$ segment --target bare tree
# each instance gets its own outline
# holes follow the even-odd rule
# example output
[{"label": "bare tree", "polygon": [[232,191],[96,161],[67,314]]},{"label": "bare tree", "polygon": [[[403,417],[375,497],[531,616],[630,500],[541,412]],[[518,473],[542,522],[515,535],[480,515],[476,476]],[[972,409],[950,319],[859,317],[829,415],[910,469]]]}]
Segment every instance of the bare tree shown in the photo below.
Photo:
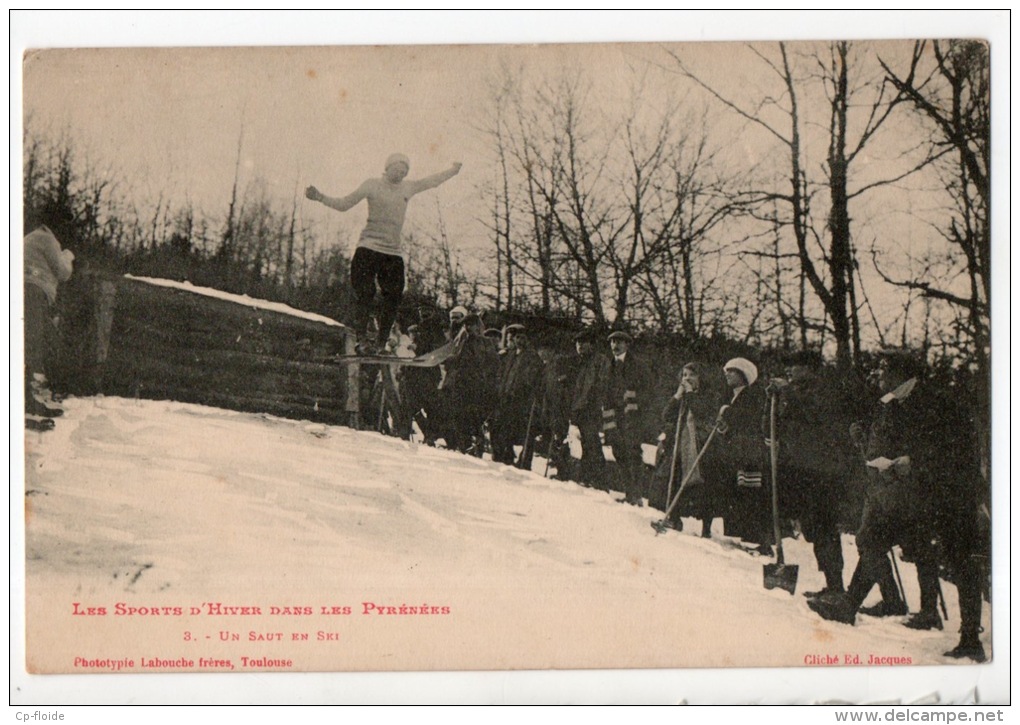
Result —
[{"label": "bare tree", "polygon": [[[931,275],[902,280],[888,279],[898,285],[919,291],[925,297],[943,302],[962,311],[966,338],[964,344],[982,371],[987,371],[990,336],[991,246],[989,209],[990,195],[990,103],[988,49],[986,44],[976,41],[920,42],[916,44],[907,72],[898,74],[882,61],[889,79],[911,103],[914,110],[927,119],[934,134],[928,158],[950,198],[949,214],[938,223],[938,229],[953,253],[945,265],[933,270]],[[954,289],[951,284],[962,274],[967,282],[962,290]]]},{"label": "bare tree", "polygon": [[922,261],[921,273],[903,279],[880,269],[887,281],[920,294],[927,301],[938,302],[953,313],[952,342],[956,356],[971,361],[976,377],[974,414],[985,475],[990,471],[990,323],[991,287],[990,174],[991,148],[989,47],[983,42],[967,40],[916,42],[907,69],[896,71],[888,61],[881,62],[889,80],[909,102],[916,115],[923,118],[933,135],[926,159],[943,187],[950,203],[933,225],[946,243],[948,253],[932,252]]},{"label": "bare tree", "polygon": [[[775,55],[756,45],[749,48],[776,82],[778,94],[740,101],[726,96],[688,68],[681,57],[674,56],[681,73],[738,117],[760,129],[784,150],[787,168],[782,186],[749,188],[741,197],[751,213],[771,225],[779,224],[790,232],[799,260],[802,279],[821,303],[827,322],[822,329],[832,331],[838,364],[848,367],[860,352],[860,321],[858,317],[857,260],[852,241],[850,203],[872,189],[895,182],[916,171],[922,164],[915,164],[887,178],[862,181],[852,189],[853,165],[881,128],[900,97],[884,81],[867,75],[864,60],[848,42],[833,42],[823,49],[795,59],[785,42],[777,44]],[[808,122],[801,97],[820,86],[828,101],[825,163],[812,162],[804,136]],[[821,225],[812,215],[814,203],[828,203]],[[807,317],[801,305],[801,332],[817,328]],[[825,169],[822,180],[811,180],[809,172],[817,165]],[[808,70],[798,69],[797,61],[807,65]]]}]

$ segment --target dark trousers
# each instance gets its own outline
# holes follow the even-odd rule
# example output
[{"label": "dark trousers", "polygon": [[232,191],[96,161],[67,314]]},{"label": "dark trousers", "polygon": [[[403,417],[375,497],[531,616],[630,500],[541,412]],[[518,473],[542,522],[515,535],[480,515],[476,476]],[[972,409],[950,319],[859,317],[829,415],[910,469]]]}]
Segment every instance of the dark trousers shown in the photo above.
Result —
[{"label": "dark trousers", "polygon": [[801,521],[802,529],[806,540],[812,543],[813,551],[819,571],[824,574],[827,589],[843,590],[843,578],[844,560],[838,519],[834,511],[835,505],[825,507],[815,505],[813,510],[806,514]]},{"label": "dark trousers", "polygon": [[48,299],[40,287],[34,284],[26,284],[24,292],[25,310],[25,358],[24,375],[25,397],[26,404],[32,399],[32,383],[34,374],[49,374],[49,367],[56,338],[56,331],[53,323]]},{"label": "dark trousers", "polygon": [[42,289],[34,284],[26,284],[24,292],[26,382],[30,381],[33,373],[45,373],[51,350],[53,346],[54,328],[48,300]]},{"label": "dark trousers", "polygon": [[[521,443],[528,449],[533,449],[533,444],[529,445],[525,439],[530,406],[526,409],[517,409],[510,407],[504,407],[497,410],[490,422],[490,434],[492,449],[492,461],[514,466],[515,460],[514,445]],[[523,458],[527,458],[526,462],[530,468],[530,455],[528,450],[523,450],[521,464],[525,464]]]},{"label": "dark trousers", "polygon": [[891,606],[899,605],[902,601],[893,573],[892,566],[888,556],[888,551],[872,548],[865,548],[860,550],[860,558],[854,572],[847,590],[851,605],[855,611],[861,606],[873,587],[878,583],[882,596],[883,602]]},{"label": "dark trousers", "polygon": [[381,345],[386,343],[403,297],[405,283],[404,262],[401,256],[385,254],[363,247],[358,247],[352,259],[350,267],[351,283],[355,297],[356,311],[355,328],[359,337],[366,338],[375,306],[376,284],[382,294],[377,313],[378,331],[377,342]]},{"label": "dark trousers", "polygon": [[620,487],[624,494],[627,502],[635,504],[639,503],[646,493],[646,489],[641,446],[640,441],[633,441],[624,436],[618,442],[614,442],[611,448],[613,456],[616,461]]},{"label": "dark trousers", "polygon": [[971,556],[957,566],[956,573],[956,584],[957,588],[961,622],[961,641],[969,640],[973,642],[977,641],[981,626],[983,563],[983,557]]},{"label": "dark trousers", "polygon": [[603,451],[600,435],[601,421],[593,423],[583,422],[577,422],[582,450],[582,457],[580,463],[578,479],[583,483],[596,488],[606,489],[605,476],[606,461]]},{"label": "dark trousers", "polygon": [[826,587],[831,590],[840,590],[844,589],[843,578],[844,559],[843,557],[841,537],[838,528],[833,528],[815,537],[813,544],[813,550],[819,571],[823,573],[826,583]]}]

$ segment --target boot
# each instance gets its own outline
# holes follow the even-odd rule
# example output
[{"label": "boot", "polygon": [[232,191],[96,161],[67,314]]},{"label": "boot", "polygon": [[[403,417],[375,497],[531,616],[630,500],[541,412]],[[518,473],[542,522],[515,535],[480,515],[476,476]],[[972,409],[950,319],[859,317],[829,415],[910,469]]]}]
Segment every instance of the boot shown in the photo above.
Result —
[{"label": "boot", "polygon": [[712,519],[703,519],[702,524],[701,537],[706,539],[711,538],[712,534]]},{"label": "boot", "polygon": [[32,418],[25,418],[25,425],[26,431],[30,430],[38,432],[46,432],[54,429],[55,425],[54,421],[49,418],[38,419]]},{"label": "boot", "polygon": [[855,623],[856,613],[848,595],[841,593],[830,596],[814,598],[808,601],[808,606],[826,620],[839,622],[851,625]]},{"label": "boot", "polygon": [[64,411],[59,408],[51,408],[45,405],[33,396],[26,396],[25,407],[25,413],[28,415],[39,416],[49,418],[55,418],[63,415]]},{"label": "boot", "polygon": [[[845,593],[843,586],[826,586],[820,590],[803,592],[803,596],[809,599],[814,599],[819,597],[832,596]],[[860,613],[868,613],[866,609],[862,609]]]},{"label": "boot", "polygon": [[877,617],[903,616],[908,614],[908,606],[901,600],[893,602],[887,602],[883,600],[877,604],[869,607],[859,609],[860,613],[870,616]]},{"label": "boot", "polygon": [[938,612],[922,611],[910,616],[903,624],[909,628],[919,630],[931,630],[935,629],[942,630],[943,626],[942,620]]},{"label": "boot", "polygon": [[954,649],[944,653],[944,656],[955,659],[968,658],[976,662],[982,662],[986,661],[986,656],[982,645],[976,632],[963,632],[961,636],[960,642]]}]

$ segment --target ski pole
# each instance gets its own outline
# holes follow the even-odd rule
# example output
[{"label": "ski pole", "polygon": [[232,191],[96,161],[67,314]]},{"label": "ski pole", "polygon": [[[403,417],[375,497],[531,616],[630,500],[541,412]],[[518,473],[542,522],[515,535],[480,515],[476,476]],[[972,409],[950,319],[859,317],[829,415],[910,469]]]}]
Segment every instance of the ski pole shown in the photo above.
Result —
[{"label": "ski pole", "polygon": [[906,602],[905,590],[899,570],[897,558],[894,549],[890,547],[889,551],[889,555],[891,558],[894,574],[901,598],[904,603]]},{"label": "ski pole", "polygon": [[377,432],[383,432],[383,422],[385,410],[386,396],[385,384],[382,379],[382,374],[380,371],[380,375],[377,381],[380,389],[380,403],[377,427]]},{"label": "ski pole", "polygon": [[666,529],[666,522],[673,509],[679,501],[684,489],[692,476],[705,452],[709,446],[719,429],[717,424],[712,429],[704,444],[683,479],[676,494],[668,507],[662,520],[653,526],[660,533]]},{"label": "ski pole", "polygon": [[669,473],[666,499],[667,505],[672,499],[672,493],[675,480],[675,474],[677,458],[679,451],[679,444],[685,413],[685,407],[686,398],[682,397],[679,404],[677,423],[675,429],[671,459],[671,464]]},{"label": "ski pole", "polygon": [[533,399],[530,408],[525,438],[521,453],[517,463],[517,468],[523,468],[529,446],[532,427],[535,409],[535,400]]}]

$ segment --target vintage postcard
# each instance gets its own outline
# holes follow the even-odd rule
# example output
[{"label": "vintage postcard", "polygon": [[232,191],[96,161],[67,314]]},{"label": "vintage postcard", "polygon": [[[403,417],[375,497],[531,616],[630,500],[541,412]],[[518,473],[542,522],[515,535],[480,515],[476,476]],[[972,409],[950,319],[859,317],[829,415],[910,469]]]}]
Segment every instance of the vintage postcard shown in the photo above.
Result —
[{"label": "vintage postcard", "polygon": [[[24,376],[12,373],[12,390],[24,390],[24,480],[12,482],[12,512],[25,536],[11,593],[24,602],[23,681],[38,690],[54,675],[186,674],[201,692],[213,673],[248,683],[279,674],[554,672],[671,673],[674,700],[768,701],[756,685],[726,693],[726,671],[751,680],[784,671],[804,684],[784,701],[855,699],[833,681],[916,675],[933,692],[1008,663],[1008,591],[1002,596],[1001,488],[1009,472],[993,466],[992,74],[996,43],[965,33],[888,37],[819,34],[816,39],[541,43],[289,43],[28,45],[22,59],[20,194],[11,237],[23,266]],[[627,693],[607,688],[604,701],[631,701]]]}]

